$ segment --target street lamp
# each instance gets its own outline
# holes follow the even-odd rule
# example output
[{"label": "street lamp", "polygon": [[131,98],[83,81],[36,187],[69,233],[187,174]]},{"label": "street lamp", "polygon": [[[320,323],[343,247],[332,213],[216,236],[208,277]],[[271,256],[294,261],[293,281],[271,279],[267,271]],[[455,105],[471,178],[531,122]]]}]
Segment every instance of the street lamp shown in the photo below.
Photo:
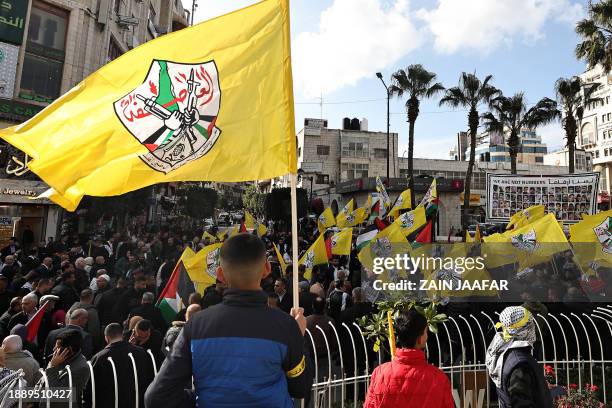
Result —
[{"label": "street lamp", "polygon": [[376,75],[381,81],[386,90],[387,96],[387,182],[389,182],[390,174],[389,175],[390,161],[390,153],[389,149],[390,141],[390,135],[389,131],[390,125],[390,112],[389,108],[390,104],[390,90],[384,81],[382,73],[378,72],[377,71]]}]

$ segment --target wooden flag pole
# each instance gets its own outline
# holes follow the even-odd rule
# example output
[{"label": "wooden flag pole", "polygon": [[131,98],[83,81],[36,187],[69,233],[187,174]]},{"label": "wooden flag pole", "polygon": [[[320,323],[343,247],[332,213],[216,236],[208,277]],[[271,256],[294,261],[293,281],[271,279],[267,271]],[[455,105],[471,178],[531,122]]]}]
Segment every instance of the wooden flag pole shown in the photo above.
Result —
[{"label": "wooden flag pole", "polygon": [[293,173],[290,174],[291,194],[291,215],[292,247],[292,255],[293,277],[292,281],[293,295],[293,307],[297,309],[299,305],[298,268],[298,235],[297,212],[297,175]]}]

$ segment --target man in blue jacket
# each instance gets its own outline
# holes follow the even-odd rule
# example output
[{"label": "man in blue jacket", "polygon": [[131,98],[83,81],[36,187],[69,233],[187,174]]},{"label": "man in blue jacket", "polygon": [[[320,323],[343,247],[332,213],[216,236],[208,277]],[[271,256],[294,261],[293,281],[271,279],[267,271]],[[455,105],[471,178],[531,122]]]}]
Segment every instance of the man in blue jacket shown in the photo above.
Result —
[{"label": "man in blue jacket", "polygon": [[220,265],[217,269],[217,277],[228,284],[222,303],[208,308],[197,314],[187,322],[155,379],[146,392],[145,403],[148,408],[162,408],[194,406],[190,392],[192,375],[198,407],[254,407],[285,408],[294,407],[291,398],[304,398],[310,393],[313,377],[313,364],[305,352],[304,337],[306,322],[302,309],[291,309],[291,316],[279,310],[267,307],[267,297],[260,287],[260,283],[272,270],[266,258],[265,244],[252,234],[239,234],[227,240],[221,248]]}]

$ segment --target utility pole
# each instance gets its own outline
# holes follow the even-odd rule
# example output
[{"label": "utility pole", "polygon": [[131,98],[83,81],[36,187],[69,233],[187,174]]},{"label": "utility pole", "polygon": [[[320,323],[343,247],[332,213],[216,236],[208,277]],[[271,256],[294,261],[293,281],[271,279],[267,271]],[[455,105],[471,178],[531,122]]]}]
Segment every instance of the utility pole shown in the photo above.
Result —
[{"label": "utility pole", "polygon": [[198,5],[197,4],[197,0],[192,0],[192,6],[190,20],[190,25],[193,26],[194,22],[194,17],[195,11]]},{"label": "utility pole", "polygon": [[389,183],[390,177],[390,158],[391,156],[389,146],[390,148],[390,89],[386,84],[381,73],[377,71],[376,75],[381,81],[386,90],[387,96],[387,183]]}]

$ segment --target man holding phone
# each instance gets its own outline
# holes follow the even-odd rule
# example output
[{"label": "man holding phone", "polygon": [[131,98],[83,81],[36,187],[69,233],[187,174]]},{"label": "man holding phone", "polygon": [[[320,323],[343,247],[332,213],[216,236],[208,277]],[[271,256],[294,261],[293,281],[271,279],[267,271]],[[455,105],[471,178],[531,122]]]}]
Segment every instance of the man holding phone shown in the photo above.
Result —
[{"label": "man holding phone", "polygon": [[[73,407],[82,407],[82,395],[90,377],[90,372],[88,368],[86,360],[81,351],[83,339],[81,334],[78,330],[69,329],[59,334],[56,339],[51,359],[45,372],[48,382],[50,388],[62,388],[67,389],[70,383],[69,374],[65,366],[70,366],[70,374],[72,383],[73,395]],[[52,407],[69,407],[69,401],[58,403],[53,403]],[[44,378],[38,382],[37,387],[45,388]]]}]

